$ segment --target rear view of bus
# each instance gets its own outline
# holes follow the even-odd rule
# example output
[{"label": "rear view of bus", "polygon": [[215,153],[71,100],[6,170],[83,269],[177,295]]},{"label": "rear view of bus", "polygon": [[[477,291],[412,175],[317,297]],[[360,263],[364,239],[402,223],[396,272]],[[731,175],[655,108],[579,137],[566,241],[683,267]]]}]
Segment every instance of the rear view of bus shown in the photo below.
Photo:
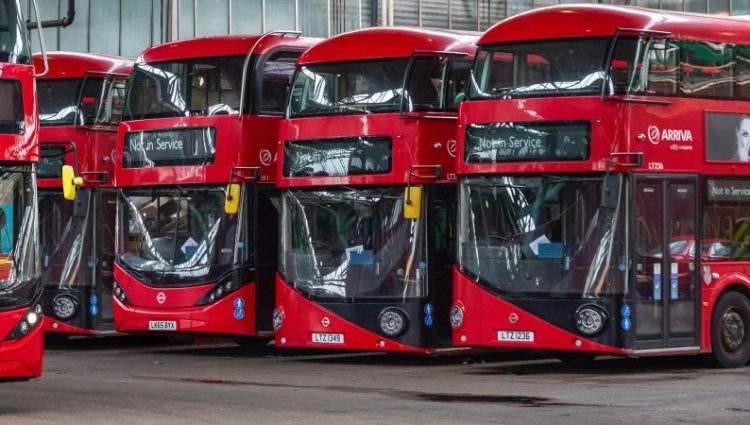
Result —
[{"label": "rear view of bus", "polygon": [[147,49],[136,62],[128,88],[115,158],[115,183],[118,189],[118,207],[114,294],[116,330],[127,332],[182,332],[223,334],[241,341],[245,337],[271,334],[274,275],[277,265],[278,198],[273,185],[277,133],[296,59],[315,42],[296,33],[279,32],[258,36],[228,36],[179,41]]},{"label": "rear view of bus", "polygon": [[458,156],[460,187],[459,226],[459,263],[454,276],[454,303],[451,314],[455,345],[545,349],[594,354],[653,355],[713,353],[722,366],[743,366],[750,357],[750,277],[746,272],[750,202],[748,154],[750,145],[750,27],[741,20],[622,7],[583,5],[539,9],[502,21],[480,38],[469,101],[462,104]]},{"label": "rear view of bus", "polygon": [[454,249],[455,182],[453,174],[457,110],[474,50],[474,37],[451,32],[403,28],[377,28],[351,32],[326,40],[305,53],[298,62],[287,114],[280,131],[278,187],[282,188],[280,271],[277,282],[277,307],[273,315],[277,347],[303,347],[410,352],[428,352],[449,341],[450,329],[446,320],[450,303],[450,280]]},{"label": "rear view of bus", "polygon": [[[132,70],[133,61],[123,58],[102,55],[64,52],[53,52],[48,55],[49,72],[36,82],[39,102],[41,161],[38,171],[40,230],[39,240],[44,294],[45,332],[54,334],[60,339],[70,335],[92,335],[114,330],[111,295],[113,282],[114,240],[116,195],[112,186],[117,129],[122,113],[127,79]],[[82,185],[75,193],[75,200],[65,200],[61,177],[65,165],[82,178]],[[37,70],[43,66],[43,56],[35,53],[34,60]]]},{"label": "rear view of bus", "polygon": [[41,281],[41,271],[38,258],[37,223],[37,206],[34,164],[38,159],[37,132],[37,110],[33,68],[28,43],[26,24],[16,0],[2,0],[0,4],[0,127],[0,365],[0,379],[28,379],[41,375],[43,342],[42,328]]}]

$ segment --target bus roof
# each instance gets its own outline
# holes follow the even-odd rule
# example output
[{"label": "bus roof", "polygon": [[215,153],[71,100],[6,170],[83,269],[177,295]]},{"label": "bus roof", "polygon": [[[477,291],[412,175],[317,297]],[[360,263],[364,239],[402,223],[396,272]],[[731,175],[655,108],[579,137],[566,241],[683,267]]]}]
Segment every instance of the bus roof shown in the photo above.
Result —
[{"label": "bus roof", "polygon": [[[154,46],[145,50],[138,58],[138,63],[151,63],[200,57],[210,57],[246,55],[249,51],[263,35],[230,35],[228,36],[216,36],[177,41]],[[290,35],[285,36],[270,33],[256,48],[256,54],[262,54],[272,49],[280,46],[294,48],[301,48],[306,50],[321,39],[301,37]]]},{"label": "bus roof", "polygon": [[303,54],[298,61],[298,65],[304,65],[316,63],[326,63],[388,58],[410,57],[414,51],[450,51],[474,54],[477,37],[468,34],[444,30],[394,27],[375,27],[348,32],[331,38],[321,42]]},{"label": "bus roof", "polygon": [[[99,54],[55,51],[47,53],[49,66],[49,72],[42,79],[83,78],[90,72],[110,74],[122,74],[127,75],[131,74],[134,61],[130,58]],[[39,52],[33,55],[33,61],[34,65],[37,70],[42,70],[44,66],[42,56]]]},{"label": "bus roof", "polygon": [[585,5],[579,4],[554,6],[532,10],[515,16],[501,22],[488,29],[480,39],[478,45],[484,45],[531,40],[555,39],[604,36],[611,37],[620,28],[670,32],[671,37],[683,39],[745,44],[750,44],[750,27],[746,20],[729,17],[665,11],[637,7],[600,5]]}]

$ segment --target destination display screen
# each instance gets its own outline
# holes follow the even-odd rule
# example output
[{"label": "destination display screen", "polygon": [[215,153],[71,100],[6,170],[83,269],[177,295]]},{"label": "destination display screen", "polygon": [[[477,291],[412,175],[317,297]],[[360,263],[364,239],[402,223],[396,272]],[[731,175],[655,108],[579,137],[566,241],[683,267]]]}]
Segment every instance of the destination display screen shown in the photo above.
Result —
[{"label": "destination display screen", "polygon": [[325,139],[298,141],[289,141],[285,144],[284,155],[283,172],[285,177],[312,177],[317,176],[334,177],[370,174],[385,174],[391,172],[392,160],[392,142],[390,137],[351,137],[349,138]]},{"label": "destination display screen", "polygon": [[63,146],[41,146],[40,151],[41,157],[38,166],[37,174],[39,178],[61,178],[61,172],[62,168],[65,163],[66,148]]},{"label": "destination display screen", "polygon": [[182,129],[128,132],[126,136],[122,164],[123,168],[146,168],[162,166],[205,165],[213,163],[215,155],[216,141],[216,129],[212,127]]},{"label": "destination display screen", "polygon": [[18,134],[22,132],[23,126],[23,106],[20,81],[0,80],[0,103],[3,107],[0,107],[0,133],[7,134]]},{"label": "destination display screen", "polygon": [[727,180],[723,179],[719,180],[711,179],[707,179],[707,197],[709,201],[742,202],[750,202],[750,182],[743,180]]},{"label": "destination display screen", "polygon": [[464,159],[466,163],[496,163],[531,160],[536,161],[580,161],[589,159],[590,155],[591,135],[591,124],[587,121],[558,121],[554,122],[514,122],[479,124],[468,125],[466,130]]}]

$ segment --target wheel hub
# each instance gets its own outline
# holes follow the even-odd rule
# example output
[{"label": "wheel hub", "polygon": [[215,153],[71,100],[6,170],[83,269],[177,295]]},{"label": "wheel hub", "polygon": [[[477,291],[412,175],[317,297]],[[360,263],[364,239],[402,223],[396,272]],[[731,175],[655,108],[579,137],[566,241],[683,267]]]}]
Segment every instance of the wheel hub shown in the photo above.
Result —
[{"label": "wheel hub", "polygon": [[722,323],[721,332],[723,345],[729,350],[734,351],[741,347],[746,337],[746,325],[741,313],[737,308],[733,307],[726,310],[722,317]]}]

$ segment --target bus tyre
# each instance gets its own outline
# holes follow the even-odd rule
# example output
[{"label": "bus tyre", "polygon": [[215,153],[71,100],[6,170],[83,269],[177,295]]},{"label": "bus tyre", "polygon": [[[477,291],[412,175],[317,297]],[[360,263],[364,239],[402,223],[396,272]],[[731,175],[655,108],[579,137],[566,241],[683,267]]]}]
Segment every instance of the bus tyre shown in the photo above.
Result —
[{"label": "bus tyre", "polygon": [[743,367],[750,359],[750,302],[747,297],[738,292],[730,291],[721,295],[714,309],[711,325],[711,339],[714,358],[719,365],[726,368]]}]

